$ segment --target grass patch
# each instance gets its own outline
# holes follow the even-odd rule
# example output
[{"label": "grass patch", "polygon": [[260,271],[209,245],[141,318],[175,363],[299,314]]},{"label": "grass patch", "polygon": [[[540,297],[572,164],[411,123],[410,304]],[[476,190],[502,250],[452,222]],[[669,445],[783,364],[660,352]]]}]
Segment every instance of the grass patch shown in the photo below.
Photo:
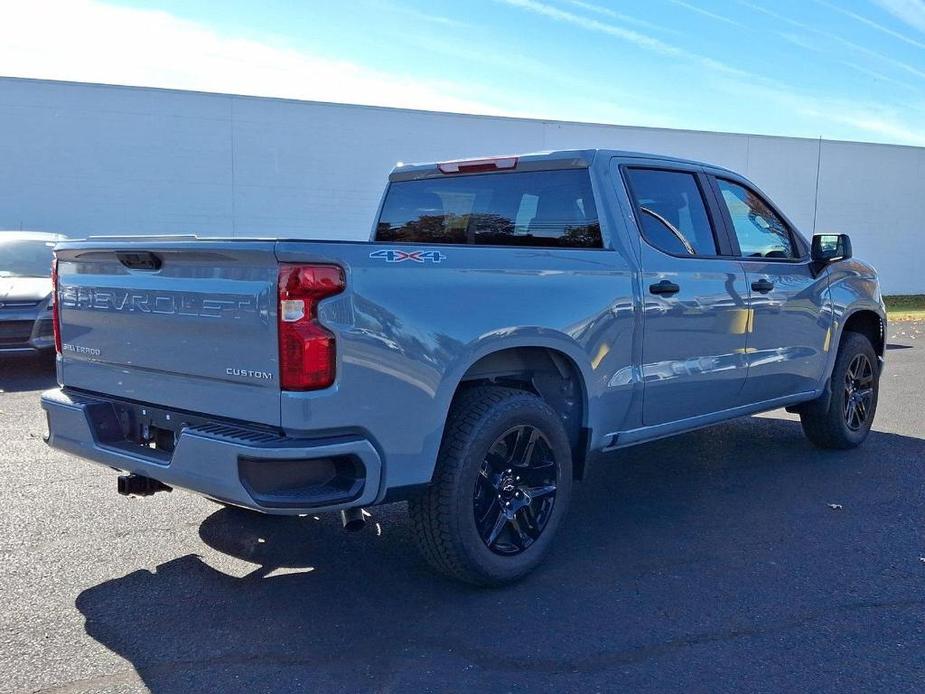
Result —
[{"label": "grass patch", "polygon": [[919,320],[925,320],[925,294],[919,294],[915,295],[888,295],[883,297],[887,308],[888,315],[888,319],[892,321]]}]

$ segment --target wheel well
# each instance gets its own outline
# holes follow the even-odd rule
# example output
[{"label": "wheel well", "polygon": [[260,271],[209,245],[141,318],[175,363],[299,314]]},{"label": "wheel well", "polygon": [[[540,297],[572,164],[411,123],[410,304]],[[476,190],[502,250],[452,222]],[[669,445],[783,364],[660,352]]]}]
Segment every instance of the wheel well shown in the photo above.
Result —
[{"label": "wheel well", "polygon": [[468,369],[458,386],[457,391],[473,385],[487,384],[500,385],[529,391],[544,399],[559,415],[567,432],[573,453],[573,473],[576,480],[583,477],[589,437],[589,432],[584,424],[586,413],[586,398],[584,384],[580,371],[570,357],[557,350],[539,347],[517,347],[498,351],[481,358]]},{"label": "wheel well", "polygon": [[868,338],[878,356],[884,356],[885,338],[883,322],[878,314],[872,311],[867,310],[863,310],[854,313],[849,316],[844,326],[843,334],[848,331],[861,334]]}]

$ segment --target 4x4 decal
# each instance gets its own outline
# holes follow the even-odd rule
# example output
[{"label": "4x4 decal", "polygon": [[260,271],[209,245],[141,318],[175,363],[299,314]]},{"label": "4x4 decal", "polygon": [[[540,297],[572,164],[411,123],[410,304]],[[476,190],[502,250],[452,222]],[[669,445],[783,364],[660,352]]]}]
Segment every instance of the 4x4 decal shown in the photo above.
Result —
[{"label": "4x4 decal", "polygon": [[447,258],[439,251],[433,250],[411,251],[404,251],[396,249],[380,249],[370,253],[369,258],[384,260],[389,263],[398,263],[406,261],[410,261],[418,263],[424,263],[428,261],[435,263],[439,263]]}]

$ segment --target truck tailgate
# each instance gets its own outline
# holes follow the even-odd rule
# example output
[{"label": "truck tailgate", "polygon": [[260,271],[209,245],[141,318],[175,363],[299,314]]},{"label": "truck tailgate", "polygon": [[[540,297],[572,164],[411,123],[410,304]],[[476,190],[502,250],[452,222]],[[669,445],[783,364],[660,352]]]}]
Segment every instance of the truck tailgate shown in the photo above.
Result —
[{"label": "truck tailgate", "polygon": [[100,241],[63,245],[57,252],[62,355],[60,377],[65,386],[178,409],[278,426],[280,422],[280,399],[277,332],[277,262],[272,241],[141,240],[128,242]]}]

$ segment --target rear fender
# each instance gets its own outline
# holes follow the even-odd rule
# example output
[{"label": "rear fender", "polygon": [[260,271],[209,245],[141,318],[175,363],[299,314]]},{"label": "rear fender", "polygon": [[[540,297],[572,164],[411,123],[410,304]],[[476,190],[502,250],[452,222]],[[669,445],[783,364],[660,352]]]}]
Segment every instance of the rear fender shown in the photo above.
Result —
[{"label": "rear fender", "polygon": [[469,369],[480,360],[494,353],[517,348],[545,348],[562,354],[574,364],[580,377],[579,385],[583,399],[583,428],[593,428],[595,409],[593,405],[599,394],[588,392],[589,385],[592,381],[590,363],[587,355],[571,337],[558,331],[533,327],[496,330],[481,336],[466,347],[462,355],[446,373],[440,384],[435,400],[439,404],[443,423],[430,447],[432,455],[425,457],[431,466],[430,477],[432,476],[446,421],[455,395]]}]

